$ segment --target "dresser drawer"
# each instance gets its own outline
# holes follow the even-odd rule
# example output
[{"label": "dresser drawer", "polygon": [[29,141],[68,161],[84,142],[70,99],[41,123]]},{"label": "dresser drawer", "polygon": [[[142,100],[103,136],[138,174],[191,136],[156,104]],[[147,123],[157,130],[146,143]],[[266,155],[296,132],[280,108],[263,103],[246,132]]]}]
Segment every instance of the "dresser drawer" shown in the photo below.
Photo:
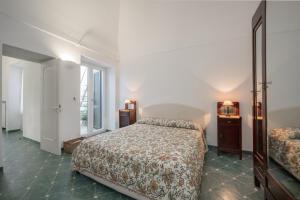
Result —
[{"label": "dresser drawer", "polygon": [[136,110],[131,109],[129,110],[119,110],[119,126],[120,128],[134,124],[136,121]]},{"label": "dresser drawer", "polygon": [[125,116],[123,117],[129,117],[130,116],[130,112],[129,111],[125,111],[123,110],[119,112],[119,116],[123,116],[121,117]]},{"label": "dresser drawer", "polygon": [[119,123],[120,127],[120,128],[130,125],[130,121],[129,117],[125,116],[120,116],[120,123],[119,121],[120,125]]},{"label": "dresser drawer", "polygon": [[229,125],[240,125],[240,120],[238,119],[233,119],[223,118],[219,118],[219,123],[222,127],[222,125],[228,126]]}]

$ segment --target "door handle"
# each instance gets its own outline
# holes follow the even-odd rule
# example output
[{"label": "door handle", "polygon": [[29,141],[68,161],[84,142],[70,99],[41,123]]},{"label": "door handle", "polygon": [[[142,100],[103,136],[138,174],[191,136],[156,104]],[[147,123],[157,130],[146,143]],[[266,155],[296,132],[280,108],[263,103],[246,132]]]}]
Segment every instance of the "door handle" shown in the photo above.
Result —
[{"label": "door handle", "polygon": [[271,85],[272,83],[272,81],[267,81],[269,82],[258,82],[259,85],[266,84],[267,85]]},{"label": "door handle", "polygon": [[60,104],[57,106],[53,106],[52,109],[53,109],[58,113],[62,112],[62,108]]},{"label": "door handle", "polygon": [[272,81],[267,81],[269,82],[259,82],[256,84],[260,85],[264,85],[262,86],[266,89],[270,86],[268,85],[272,85]]}]

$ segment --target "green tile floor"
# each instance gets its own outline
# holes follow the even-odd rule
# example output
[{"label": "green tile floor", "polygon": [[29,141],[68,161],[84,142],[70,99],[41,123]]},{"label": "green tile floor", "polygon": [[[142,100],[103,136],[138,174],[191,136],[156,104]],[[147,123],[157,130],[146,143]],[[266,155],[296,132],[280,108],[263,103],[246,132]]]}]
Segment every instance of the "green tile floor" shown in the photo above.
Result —
[{"label": "green tile floor", "polygon": [[[71,172],[70,167],[71,156],[68,154],[62,154],[62,156],[56,156],[39,149],[39,144],[30,140],[23,138],[20,132],[3,133],[4,152],[4,174],[0,173],[0,200],[12,200],[16,199],[33,200],[43,199],[50,200],[89,200],[93,199],[114,200],[127,200],[131,199],[88,178],[79,174]],[[252,172],[252,155],[244,153],[243,161],[238,160],[238,156],[228,154],[224,154],[218,157],[214,147],[210,147],[210,149],[206,155],[203,175],[202,179],[201,200],[237,200],[242,199],[263,200],[263,190],[254,188]]]}]

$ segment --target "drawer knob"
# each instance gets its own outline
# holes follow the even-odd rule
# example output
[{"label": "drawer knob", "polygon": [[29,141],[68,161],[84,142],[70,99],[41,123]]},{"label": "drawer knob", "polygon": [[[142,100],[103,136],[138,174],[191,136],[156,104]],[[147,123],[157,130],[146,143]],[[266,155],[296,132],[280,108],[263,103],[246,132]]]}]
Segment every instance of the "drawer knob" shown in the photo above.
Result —
[{"label": "drawer knob", "polygon": [[227,123],[231,123],[231,121],[227,121]]}]

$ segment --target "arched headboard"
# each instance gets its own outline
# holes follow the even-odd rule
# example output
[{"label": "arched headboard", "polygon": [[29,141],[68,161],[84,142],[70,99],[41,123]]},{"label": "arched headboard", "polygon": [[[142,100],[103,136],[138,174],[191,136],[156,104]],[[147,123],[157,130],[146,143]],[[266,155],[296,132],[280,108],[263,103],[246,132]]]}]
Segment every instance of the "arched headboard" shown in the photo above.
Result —
[{"label": "arched headboard", "polygon": [[276,110],[269,111],[268,114],[268,129],[270,130],[274,128],[296,127],[300,127],[300,107],[298,106],[299,107],[294,107],[284,108]]},{"label": "arched headboard", "polygon": [[200,125],[204,129],[205,129],[209,120],[209,114],[202,110],[201,109],[185,105],[170,103],[165,103],[163,104],[158,104],[146,106],[142,108],[141,116],[144,117],[155,117],[171,119],[175,119],[190,120]]}]

